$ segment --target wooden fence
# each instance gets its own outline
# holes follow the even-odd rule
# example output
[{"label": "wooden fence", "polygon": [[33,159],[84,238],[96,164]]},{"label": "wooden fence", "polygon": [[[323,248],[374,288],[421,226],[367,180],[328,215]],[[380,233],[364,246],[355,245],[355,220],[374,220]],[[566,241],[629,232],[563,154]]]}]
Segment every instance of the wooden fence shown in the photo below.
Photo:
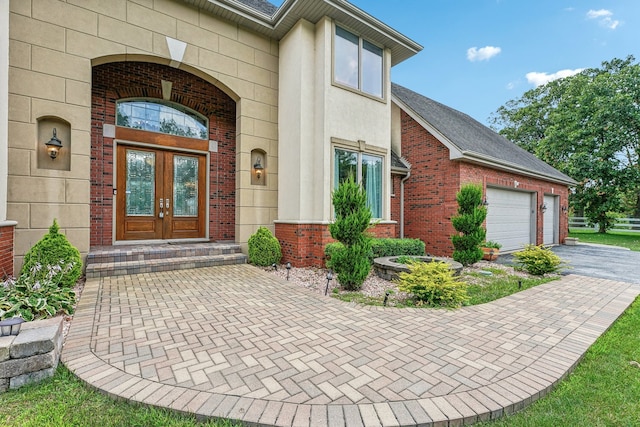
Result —
[{"label": "wooden fence", "polygon": [[[612,231],[617,232],[619,231],[640,233],[640,218],[617,218],[612,228],[607,231]],[[598,224],[593,225],[589,225],[589,220],[585,217],[569,217],[569,227],[575,229],[590,229],[592,228],[597,231],[599,230]]]}]

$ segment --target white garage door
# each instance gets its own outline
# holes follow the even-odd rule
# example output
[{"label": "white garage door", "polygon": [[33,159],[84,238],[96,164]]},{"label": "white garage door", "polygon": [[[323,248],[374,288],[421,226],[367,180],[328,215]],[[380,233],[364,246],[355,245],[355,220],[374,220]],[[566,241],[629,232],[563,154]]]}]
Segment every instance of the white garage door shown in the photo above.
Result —
[{"label": "white garage door", "polygon": [[488,213],[486,222],[487,234],[487,240],[496,241],[502,245],[502,250],[505,251],[521,249],[526,244],[535,243],[532,237],[532,225],[535,218],[532,208],[532,194],[527,192],[493,188],[487,188]]},{"label": "white garage door", "polygon": [[558,243],[558,211],[557,196],[552,196],[544,195],[544,202],[547,208],[543,215],[543,242],[545,245],[549,245]]}]

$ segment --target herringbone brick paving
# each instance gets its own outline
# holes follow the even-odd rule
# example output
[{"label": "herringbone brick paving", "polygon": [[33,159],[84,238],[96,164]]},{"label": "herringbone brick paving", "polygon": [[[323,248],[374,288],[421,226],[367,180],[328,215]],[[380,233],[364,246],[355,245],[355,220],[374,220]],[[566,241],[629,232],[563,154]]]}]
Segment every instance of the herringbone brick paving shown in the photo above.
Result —
[{"label": "herringbone brick paving", "polygon": [[197,414],[241,420],[250,425],[306,426],[361,425],[403,426],[414,425],[456,425],[497,417],[523,408],[547,392],[575,366],[588,347],[610,326],[640,292],[638,285],[570,275],[491,303],[454,310],[380,308],[343,303],[290,284],[247,264],[197,269],[103,278],[88,280],[63,350],[62,361],[80,378],[110,394],[131,400]]}]

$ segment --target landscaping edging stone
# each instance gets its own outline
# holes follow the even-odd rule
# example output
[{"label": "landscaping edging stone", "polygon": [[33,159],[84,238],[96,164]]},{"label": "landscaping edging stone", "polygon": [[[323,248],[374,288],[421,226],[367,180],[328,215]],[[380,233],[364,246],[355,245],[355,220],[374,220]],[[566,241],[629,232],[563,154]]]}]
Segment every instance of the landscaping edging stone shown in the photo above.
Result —
[{"label": "landscaping edging stone", "polygon": [[53,376],[59,362],[63,339],[62,329],[63,323],[61,316],[55,318],[23,323],[20,333],[16,336],[6,336],[0,337],[0,394],[10,389],[15,389],[27,384],[40,381]]},{"label": "landscaping edging stone", "polygon": [[[390,281],[397,279],[400,272],[410,272],[408,265],[395,262],[398,256],[392,256],[390,257],[382,257],[374,259],[374,269],[377,275],[383,279]],[[463,265],[457,262],[452,259],[443,257],[420,256],[415,258],[424,262],[439,261],[446,262],[454,272],[454,275],[458,276],[462,273]]]}]

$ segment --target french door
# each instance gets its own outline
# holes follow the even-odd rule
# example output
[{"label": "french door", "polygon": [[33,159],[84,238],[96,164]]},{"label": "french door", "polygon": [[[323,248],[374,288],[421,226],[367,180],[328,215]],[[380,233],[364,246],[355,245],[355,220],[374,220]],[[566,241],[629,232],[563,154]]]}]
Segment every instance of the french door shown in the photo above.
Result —
[{"label": "french door", "polygon": [[169,151],[122,145],[117,145],[116,240],[183,239],[205,237],[206,211],[206,155]]}]

